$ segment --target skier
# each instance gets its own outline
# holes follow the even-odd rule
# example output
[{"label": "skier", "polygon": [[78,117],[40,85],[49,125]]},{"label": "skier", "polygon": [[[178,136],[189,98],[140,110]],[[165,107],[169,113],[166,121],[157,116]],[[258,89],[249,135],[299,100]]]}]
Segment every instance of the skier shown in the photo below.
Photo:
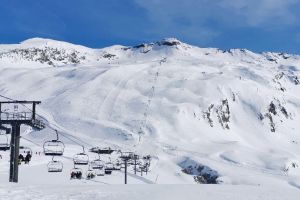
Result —
[{"label": "skier", "polygon": [[82,177],[82,171],[81,173],[80,171],[76,173],[76,177],[77,179],[81,179]]},{"label": "skier", "polygon": [[24,161],[24,156],[21,154],[19,154],[19,158],[18,156],[20,162]]},{"label": "skier", "polygon": [[71,172],[71,179],[74,179],[76,177],[75,174],[76,176],[75,172]]},{"label": "skier", "polygon": [[30,161],[32,156],[30,156],[32,155],[28,152],[25,158],[25,164],[29,164]]}]

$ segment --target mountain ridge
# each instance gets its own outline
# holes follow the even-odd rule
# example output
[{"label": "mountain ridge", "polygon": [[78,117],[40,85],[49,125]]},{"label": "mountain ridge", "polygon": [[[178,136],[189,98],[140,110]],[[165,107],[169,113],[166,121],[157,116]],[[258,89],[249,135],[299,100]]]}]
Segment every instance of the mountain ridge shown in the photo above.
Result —
[{"label": "mountain ridge", "polygon": [[[43,101],[38,111],[49,125],[59,127],[60,131],[96,146],[108,145],[144,154],[153,154],[156,163],[153,172],[162,175],[161,183],[193,183],[204,180],[196,176],[207,176],[202,170],[213,172],[219,176],[213,182],[232,184],[263,184],[274,178],[274,184],[299,186],[300,146],[299,124],[300,116],[300,61],[299,56],[279,53],[269,53],[257,54],[244,49],[221,50],[213,48],[199,48],[181,42],[175,39],[167,39],[156,42],[127,47],[117,45],[101,49],[95,49],[40,39],[32,39],[16,46],[0,45],[0,94],[15,99],[34,99]],[[40,144],[54,134],[48,128],[40,132],[31,132],[25,136]],[[259,173],[260,176],[250,177],[249,173]]]}]

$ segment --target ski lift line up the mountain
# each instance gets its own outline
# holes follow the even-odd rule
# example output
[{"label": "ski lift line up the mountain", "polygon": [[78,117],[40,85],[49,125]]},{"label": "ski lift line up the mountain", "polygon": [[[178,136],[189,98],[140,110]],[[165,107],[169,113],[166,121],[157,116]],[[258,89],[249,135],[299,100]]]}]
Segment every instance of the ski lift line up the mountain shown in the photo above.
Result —
[{"label": "ski lift line up the mountain", "polygon": [[144,133],[143,128],[145,129],[147,125],[148,117],[150,110],[151,103],[155,95],[155,88],[157,84],[160,73],[160,70],[162,63],[166,62],[166,58],[164,58],[159,61],[159,64],[153,78],[153,86],[152,84],[150,95],[149,93],[145,109],[143,115],[143,120],[141,120],[140,127],[138,132],[139,138],[138,144],[140,144],[143,133]]},{"label": "ski lift line up the mountain", "polygon": [[43,148],[43,145],[37,143],[29,139],[24,137],[25,136],[21,136],[21,139],[23,139],[39,147]]}]

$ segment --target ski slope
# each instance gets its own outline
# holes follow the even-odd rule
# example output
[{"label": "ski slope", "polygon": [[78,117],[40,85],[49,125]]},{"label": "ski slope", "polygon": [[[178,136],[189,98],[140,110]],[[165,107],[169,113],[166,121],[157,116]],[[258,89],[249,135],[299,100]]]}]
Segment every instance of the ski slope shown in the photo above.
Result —
[{"label": "ski slope", "polygon": [[[61,132],[60,138],[66,145],[64,157],[59,158],[64,164],[64,171],[59,174],[48,174],[47,163],[52,159],[43,155],[34,155],[30,164],[20,166],[19,184],[16,192],[12,192],[12,185],[7,183],[8,177],[8,162],[9,152],[1,152],[0,169],[0,187],[4,188],[3,197],[17,199],[26,193],[29,199],[36,199],[45,192],[45,199],[55,196],[67,199],[66,194],[74,195],[74,199],[87,198],[94,195],[98,198],[117,199],[118,195],[112,195],[116,189],[133,198],[142,198],[137,194],[131,194],[131,189],[123,189],[119,186],[108,187],[103,186],[99,192],[94,190],[98,185],[123,184],[123,171],[114,173],[110,176],[98,177],[94,180],[70,180],[70,171],[73,167],[72,160],[73,155],[82,151],[81,144],[87,149],[95,146],[106,147],[135,152],[142,155],[150,154],[153,158],[150,172],[144,176],[134,175],[131,168],[128,180],[129,184],[196,184],[194,177],[205,172],[197,170],[200,166],[217,175],[218,186],[179,186],[183,189],[171,194],[179,199],[181,193],[195,192],[195,196],[191,195],[191,199],[211,195],[209,191],[219,191],[216,195],[223,194],[231,199],[238,198],[227,191],[239,191],[251,196],[255,191],[257,195],[272,199],[287,197],[295,199],[294,195],[299,194],[300,182],[300,137],[299,133],[300,99],[300,56],[280,53],[267,52],[259,54],[241,49],[224,50],[191,46],[172,38],[152,43],[129,47],[118,45],[101,49],[92,49],[85,47],[48,39],[34,38],[18,44],[0,45],[0,94],[15,99],[41,100],[42,104],[38,108],[38,112],[52,129],[48,128],[41,131],[34,131],[27,127],[22,127],[21,145],[28,146],[35,152],[42,152],[42,146],[44,142],[55,138],[54,128]],[[157,186],[151,186],[148,193],[158,192],[177,191],[177,186],[168,186],[166,191]],[[82,187],[88,192],[87,196],[74,190]],[[133,186],[139,191],[146,191],[146,186]],[[63,195],[58,186],[66,187],[67,193]],[[286,190],[291,192],[273,195],[280,190]],[[90,159],[97,159],[96,155],[89,153]]]}]

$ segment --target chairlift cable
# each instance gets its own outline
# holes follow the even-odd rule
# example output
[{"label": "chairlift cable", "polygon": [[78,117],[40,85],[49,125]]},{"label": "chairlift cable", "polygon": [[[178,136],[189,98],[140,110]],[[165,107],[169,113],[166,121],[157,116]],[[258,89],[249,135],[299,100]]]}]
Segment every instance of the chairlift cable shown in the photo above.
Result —
[{"label": "chairlift cable", "polygon": [[[74,136],[71,137],[73,137],[80,141],[82,143],[77,142],[73,139],[72,139],[64,134],[65,133],[60,132],[59,134],[60,134],[64,137],[68,139],[76,144],[80,145],[81,147],[83,142],[84,143],[91,147],[92,147],[94,146],[90,144],[81,140],[82,139],[79,139]],[[11,98],[0,94],[0,97],[4,98],[8,100],[14,101],[18,101],[16,100]],[[53,131],[58,130],[53,128],[48,124],[45,124],[45,126],[46,126],[50,129],[55,130]],[[30,111],[31,111],[33,110],[29,108],[24,104],[20,104]],[[36,113],[36,117],[37,116],[41,118],[45,118],[44,117]],[[55,124],[54,126],[56,126]]]},{"label": "chairlift cable", "polygon": [[35,141],[33,141],[22,136],[20,136],[20,138],[25,140],[37,146],[41,147],[43,146],[39,144],[34,142]]},{"label": "chairlift cable", "polygon": [[166,58],[162,58],[164,59],[159,60],[159,64],[156,71],[154,75],[153,84],[151,88],[151,91],[149,95],[147,100],[145,109],[143,115],[143,120],[141,120],[140,126],[138,131],[139,137],[138,144],[134,146],[136,146],[139,145],[141,142],[143,131],[143,127],[145,128],[148,122],[148,116],[149,114],[152,101],[155,95],[155,85],[157,85],[159,74],[160,76],[160,70],[162,63],[166,61]]}]

